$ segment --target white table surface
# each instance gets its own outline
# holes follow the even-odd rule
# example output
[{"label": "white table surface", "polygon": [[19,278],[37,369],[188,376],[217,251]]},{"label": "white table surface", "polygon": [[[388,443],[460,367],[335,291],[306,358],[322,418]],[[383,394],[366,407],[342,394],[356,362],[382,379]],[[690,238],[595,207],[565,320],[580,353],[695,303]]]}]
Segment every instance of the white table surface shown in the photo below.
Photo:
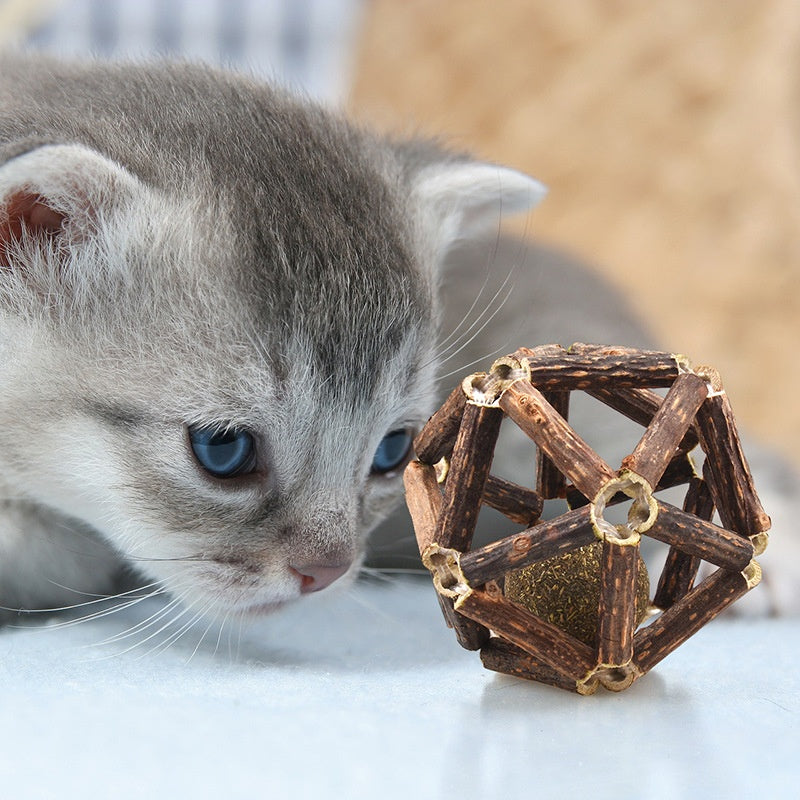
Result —
[{"label": "white table surface", "polygon": [[46,626],[0,632],[0,795],[4,798],[306,798],[579,798],[790,798],[800,796],[799,620],[722,617],[707,626],[629,690],[585,697],[483,670],[478,655],[461,649],[442,619],[429,581],[406,578],[388,583],[362,581],[343,593],[318,597],[239,632],[210,633],[195,652],[199,633],[189,634],[168,649],[149,653],[157,639],[125,652],[133,639],[97,647],[101,640],[122,632],[155,610],[139,608],[73,627]]}]

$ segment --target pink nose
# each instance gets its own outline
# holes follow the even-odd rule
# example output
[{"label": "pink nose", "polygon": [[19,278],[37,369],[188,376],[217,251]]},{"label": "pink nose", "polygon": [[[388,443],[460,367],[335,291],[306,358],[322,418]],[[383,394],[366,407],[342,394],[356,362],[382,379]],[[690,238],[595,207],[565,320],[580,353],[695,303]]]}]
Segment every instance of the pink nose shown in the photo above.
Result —
[{"label": "pink nose", "polygon": [[302,593],[311,593],[324,589],[346,573],[350,567],[350,563],[342,564],[303,564],[290,567],[301,579],[301,584],[300,588]]}]

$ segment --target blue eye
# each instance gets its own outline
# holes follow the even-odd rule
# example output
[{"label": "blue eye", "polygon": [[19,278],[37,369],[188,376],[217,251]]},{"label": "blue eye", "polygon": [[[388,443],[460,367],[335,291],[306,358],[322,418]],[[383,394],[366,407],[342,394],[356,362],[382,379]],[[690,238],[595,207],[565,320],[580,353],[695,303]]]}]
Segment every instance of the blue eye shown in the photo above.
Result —
[{"label": "blue eye", "polygon": [[213,476],[221,478],[232,478],[252,472],[255,467],[255,451],[253,435],[246,431],[234,429],[225,430],[209,427],[189,427],[189,435],[192,451],[199,464]]},{"label": "blue eye", "polygon": [[372,463],[371,474],[386,474],[400,467],[408,457],[412,443],[412,435],[403,428],[389,432],[381,441],[375,453]]}]

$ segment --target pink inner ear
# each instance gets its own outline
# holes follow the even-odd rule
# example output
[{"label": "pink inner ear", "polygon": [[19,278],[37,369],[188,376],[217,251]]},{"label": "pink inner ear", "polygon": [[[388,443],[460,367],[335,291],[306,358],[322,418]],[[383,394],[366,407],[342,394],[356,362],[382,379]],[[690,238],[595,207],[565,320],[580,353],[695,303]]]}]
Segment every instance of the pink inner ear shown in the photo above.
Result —
[{"label": "pink inner ear", "polygon": [[0,266],[9,266],[5,253],[10,243],[21,240],[23,229],[31,235],[54,235],[61,230],[66,216],[49,207],[41,196],[25,191],[20,191],[5,199],[5,213],[0,218]]}]

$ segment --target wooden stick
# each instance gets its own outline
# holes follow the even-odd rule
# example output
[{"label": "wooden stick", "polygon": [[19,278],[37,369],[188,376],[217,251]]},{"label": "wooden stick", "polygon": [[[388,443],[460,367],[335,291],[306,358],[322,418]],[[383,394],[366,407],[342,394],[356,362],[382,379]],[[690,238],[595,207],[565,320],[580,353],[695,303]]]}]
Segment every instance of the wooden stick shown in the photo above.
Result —
[{"label": "wooden stick", "polygon": [[754,556],[754,546],[748,539],[678,509],[657,499],[658,514],[654,525],[647,531],[647,535],[675,547],[683,552],[729,570],[743,570]]},{"label": "wooden stick", "polygon": [[453,452],[448,477],[446,481],[442,513],[439,517],[434,539],[440,545],[462,551],[468,550],[472,542],[480,506],[491,465],[494,450],[503,416],[500,409],[468,403],[465,407]]},{"label": "wooden stick", "polygon": [[659,491],[689,483],[695,475],[695,469],[691,457],[680,450],[672,459],[668,465],[657,485],[655,491]]},{"label": "wooden stick", "polygon": [[668,609],[649,625],[641,629],[634,637],[634,665],[642,675],[647,672],[707,623],[759,582],[762,573],[757,562],[753,561],[741,573],[719,569]]},{"label": "wooden stick", "polygon": [[570,636],[554,625],[545,621],[518,605],[504,599],[499,590],[470,591],[458,598],[455,607],[458,612],[485,625],[498,635],[521,648],[566,677],[576,682],[582,682],[593,668],[593,652],[587,645]]},{"label": "wooden stick", "polygon": [[670,607],[688,592],[693,586],[701,562],[700,558],[682,552],[677,548],[673,546],[669,551],[659,579],[658,587],[653,600],[653,605],[659,609],[665,609]]},{"label": "wooden stick", "polygon": [[490,633],[484,626],[457,613],[453,605],[457,594],[448,588],[454,571],[447,563],[448,559],[457,564],[458,552],[453,550],[442,550],[435,544],[427,547],[422,554],[423,563],[432,573],[440,607],[448,627],[454,629],[459,644],[467,650],[479,650],[488,640]]},{"label": "wooden stick", "polygon": [[[685,553],[675,546],[671,546],[664,567],[660,576],[653,603],[657,608],[665,609],[671,606],[686,594],[692,587],[698,571],[701,559],[697,556]],[[703,520],[711,522],[714,512],[714,505],[707,482],[695,476],[690,483],[684,503],[683,510]]]},{"label": "wooden stick", "polygon": [[559,344],[544,344],[532,348],[520,347],[512,354],[520,362],[523,358],[530,362],[537,361],[542,361],[548,363],[557,363],[561,360],[568,354],[568,350]]},{"label": "wooden stick", "polygon": [[459,560],[461,572],[471,587],[479,586],[491,580],[500,580],[508,571],[520,569],[533,563],[566,553],[591,543],[595,538],[590,519],[590,509],[585,507],[567,513],[551,520],[544,521],[527,530],[492,543],[486,546],[461,555]]},{"label": "wooden stick", "polygon": [[543,509],[543,499],[538,493],[514,483],[489,474],[485,487],[482,502],[500,512],[513,521],[526,525],[533,525],[539,518]]},{"label": "wooden stick", "polygon": [[[537,482],[536,487],[539,494],[546,499],[565,498],[566,482],[563,474],[541,448],[537,448],[537,466],[536,470]],[[566,391],[546,390],[541,393],[546,400],[564,420],[568,420],[570,393]]]},{"label": "wooden stick", "polygon": [[[663,397],[649,389],[621,388],[616,387],[612,390],[606,387],[590,388],[587,393],[635,422],[647,427],[663,402]],[[698,444],[698,438],[693,428],[689,428],[678,446],[680,450],[687,453],[694,449]]]},{"label": "wooden stick", "polygon": [[503,392],[499,400],[499,406],[537,445],[554,463],[557,468],[572,481],[585,496],[594,498],[597,493],[615,474],[607,464],[580,438],[534,386],[526,380],[518,380]]},{"label": "wooden stick", "polygon": [[[637,619],[636,603],[639,557],[638,535],[634,544],[628,544],[623,540],[616,541],[604,540],[602,550],[600,576],[600,598],[598,616],[597,663],[598,668],[624,667],[631,662],[633,655],[633,637]],[[614,688],[625,688],[614,682]]]},{"label": "wooden stick", "polygon": [[488,628],[473,620],[459,614],[454,607],[454,599],[438,594],[439,603],[448,627],[453,629],[459,644],[465,649],[473,651],[479,650],[489,641],[490,635]]},{"label": "wooden stick", "polygon": [[626,468],[645,478],[651,486],[655,487],[658,483],[693,421],[696,413],[708,394],[708,386],[704,379],[692,373],[685,373],[678,376],[651,421],[633,452],[622,460],[622,468]]},{"label": "wooden stick", "polygon": [[757,495],[750,470],[742,450],[731,407],[726,394],[721,392],[710,395],[700,408],[697,415],[697,425],[701,446],[706,454],[710,470],[710,487],[714,501],[724,526],[744,536],[749,536],[769,530],[771,524],[769,516],[765,513]]},{"label": "wooden stick", "polygon": [[577,389],[583,390],[608,386],[611,382],[615,387],[657,387],[670,386],[680,373],[687,368],[685,360],[668,353],[615,347],[607,347],[575,344],[563,355],[544,358],[526,355],[524,347],[515,352],[515,356],[526,363],[530,371],[531,383],[542,389],[570,390]]},{"label": "wooden stick", "polygon": [[420,553],[424,551],[433,541],[437,523],[441,513],[443,503],[441,490],[438,484],[434,467],[419,461],[410,461],[404,472],[405,498],[411,517]]},{"label": "wooden stick", "polygon": [[[669,463],[654,491],[658,491],[689,483],[695,474],[694,467],[690,458],[686,453],[678,452]],[[576,508],[586,505],[591,502],[575,486],[569,485],[566,491],[566,499],[570,508]],[[630,500],[624,493],[617,493],[607,502],[607,506],[615,505]]]},{"label": "wooden stick", "polygon": [[466,649],[472,650],[481,648],[488,640],[490,634],[488,629],[477,621],[463,616],[455,609],[454,604],[462,593],[470,590],[458,567],[459,551],[441,548],[435,543],[428,547],[422,555],[423,564],[430,570],[439,598],[440,605],[448,626],[455,629],[458,641]]},{"label": "wooden stick", "polygon": [[[488,669],[517,677],[535,681],[573,692],[578,691],[578,684],[550,667],[544,662],[529,653],[499,637],[493,637],[481,650],[480,655],[484,667]],[[581,694],[592,694],[597,687],[598,682],[594,681],[589,685],[583,685]]]},{"label": "wooden stick", "polygon": [[429,464],[434,464],[451,454],[455,443],[467,399],[463,390],[460,385],[454,389],[441,407],[434,413],[414,440],[413,446],[419,460]]}]

